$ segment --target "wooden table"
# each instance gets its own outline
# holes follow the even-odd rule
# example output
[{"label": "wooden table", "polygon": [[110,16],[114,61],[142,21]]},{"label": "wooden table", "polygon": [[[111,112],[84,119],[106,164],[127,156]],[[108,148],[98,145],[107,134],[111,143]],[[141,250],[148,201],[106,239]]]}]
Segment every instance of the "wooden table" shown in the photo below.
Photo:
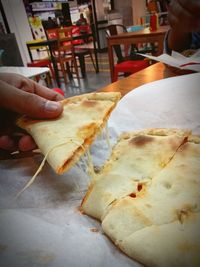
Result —
[{"label": "wooden table", "polygon": [[113,46],[115,45],[119,45],[123,44],[124,45],[128,45],[142,43],[156,43],[158,44],[158,48],[157,55],[158,55],[162,54],[163,50],[163,45],[164,37],[169,28],[168,26],[161,26],[155,31],[150,31],[148,27],[143,30],[138,31],[134,32],[126,32],[116,35],[110,36],[107,38],[108,46],[108,52],[110,68],[111,80],[112,80],[114,73],[114,63]]},{"label": "wooden table", "polygon": [[121,92],[122,97],[123,96],[132,90],[144,84],[158,80],[159,80],[170,77],[177,76],[174,72],[164,65],[164,64],[160,62],[155,64],[154,64],[144,69],[125,78],[119,80],[104,87],[97,91],[108,92]]},{"label": "wooden table", "polygon": [[0,73],[13,73],[22,75],[28,78],[34,78],[39,75],[40,76],[44,74],[49,73],[49,68],[45,67],[27,67],[7,66],[3,66],[1,67],[0,68]]}]

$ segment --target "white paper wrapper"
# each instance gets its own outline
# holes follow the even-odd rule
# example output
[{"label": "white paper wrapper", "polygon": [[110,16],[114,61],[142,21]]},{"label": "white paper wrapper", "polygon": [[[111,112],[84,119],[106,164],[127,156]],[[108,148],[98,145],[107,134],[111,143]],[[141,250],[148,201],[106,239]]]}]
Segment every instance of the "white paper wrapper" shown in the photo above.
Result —
[{"label": "white paper wrapper", "polygon": [[[31,267],[35,266],[62,267],[111,267],[136,267],[140,265],[120,252],[102,232],[99,222],[85,215],[80,214],[78,208],[87,189],[88,177],[84,171],[76,166],[62,176],[56,175],[47,164],[31,186],[16,200],[15,195],[19,192],[34,173],[42,160],[42,156],[38,155],[31,158],[1,161],[0,166],[1,171],[0,178],[0,267]],[[122,99],[112,114],[108,124],[113,144],[121,132],[156,127],[170,127],[191,128],[195,133],[200,134],[200,74],[192,74],[173,78],[166,79],[145,85],[132,91]],[[95,165],[102,165],[109,153],[104,134],[96,140],[91,149]]]},{"label": "white paper wrapper", "polygon": [[158,57],[145,54],[139,54],[156,61],[162,62],[166,64],[180,69],[187,70],[191,70],[196,72],[200,72],[200,50],[199,48],[192,56],[188,57],[186,57],[181,54],[174,51],[173,50],[171,55],[165,54],[163,54],[159,56]]},{"label": "white paper wrapper", "polygon": [[146,128],[161,128],[165,127],[182,128],[190,128],[195,134],[200,134],[200,73],[185,75],[161,80],[144,85],[132,91],[123,98],[111,115],[109,122],[109,126],[116,135],[118,135],[122,132],[127,131],[138,130]]}]

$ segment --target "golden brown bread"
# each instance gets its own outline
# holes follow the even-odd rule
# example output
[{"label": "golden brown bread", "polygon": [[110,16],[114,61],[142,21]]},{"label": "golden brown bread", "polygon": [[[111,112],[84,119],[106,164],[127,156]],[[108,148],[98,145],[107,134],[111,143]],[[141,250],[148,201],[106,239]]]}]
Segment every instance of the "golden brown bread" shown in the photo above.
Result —
[{"label": "golden brown bread", "polygon": [[132,133],[128,133],[123,135],[113,150],[111,158],[106,164],[96,180],[94,180],[83,202],[82,207],[85,213],[102,220],[102,226],[104,231],[121,250],[132,258],[142,263],[146,266],[156,267],[196,267],[200,266],[200,189],[200,137],[191,135],[189,131],[173,129],[153,129]]},{"label": "golden brown bread", "polygon": [[48,155],[47,160],[54,170],[59,174],[63,173],[76,163],[89,147],[97,135],[105,125],[108,119],[110,114],[116,105],[120,98],[120,93],[114,93],[93,93],[72,97],[61,101],[64,110],[61,116],[57,119],[45,120],[33,120],[29,118],[23,117],[18,120],[17,124],[28,132],[34,139],[39,148],[44,155]]}]

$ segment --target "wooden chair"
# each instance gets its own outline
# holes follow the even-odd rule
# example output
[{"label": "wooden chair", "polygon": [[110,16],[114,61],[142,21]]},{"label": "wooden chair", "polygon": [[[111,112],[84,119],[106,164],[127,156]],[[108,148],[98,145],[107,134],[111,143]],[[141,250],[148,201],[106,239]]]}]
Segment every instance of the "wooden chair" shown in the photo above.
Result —
[{"label": "wooden chair", "polygon": [[93,54],[93,49],[90,48],[90,45],[87,37],[84,36],[91,32],[89,25],[85,25],[83,26],[72,26],[72,37],[77,35],[80,36],[80,39],[77,39],[73,40],[74,47],[75,51],[75,55],[78,59],[82,77],[84,78],[86,74],[85,60],[86,59],[84,58],[89,56],[93,66],[96,72],[97,72],[97,69],[94,61]]},{"label": "wooden chair", "polygon": [[[34,46],[34,47],[30,49],[30,54],[31,52],[32,56],[31,58],[33,58],[33,52],[36,53],[34,54],[39,56],[37,57],[39,58],[35,58],[30,61],[32,62],[28,62],[27,65],[29,67],[48,67],[50,70],[51,76],[54,80],[55,78],[55,74],[53,69],[52,64],[49,53],[48,47],[47,46],[43,46],[39,45],[38,46]],[[41,39],[30,41],[26,43],[28,44],[32,43],[37,44],[37,42],[41,41]],[[45,53],[45,57],[42,57],[38,55],[41,54],[44,53]]]},{"label": "wooden chair", "polygon": [[88,46],[82,46],[81,48],[81,44],[79,47],[75,47],[75,55],[78,59],[79,60],[79,64],[82,76],[84,78],[86,74],[85,59],[86,56],[89,56],[95,71],[97,72],[97,69],[94,61],[92,49],[88,48],[86,47]]},{"label": "wooden chair", "polygon": [[60,66],[63,76],[65,83],[66,85],[67,83],[67,74],[69,75],[71,74],[68,65],[70,62],[74,67],[77,78],[79,78],[78,69],[75,55],[74,46],[72,42],[72,33],[71,35],[72,28],[70,27],[65,27],[67,28],[63,28],[51,29],[47,30],[47,35],[49,39],[54,38],[54,40],[56,36],[57,40],[57,41],[54,48],[54,57]]},{"label": "wooden chair", "polygon": [[[137,59],[137,55],[135,53],[135,56],[133,55],[135,50],[137,50],[137,48],[134,44],[130,46],[132,47],[126,46],[124,47],[124,51],[122,51],[121,45],[114,45],[114,50],[117,57],[117,64],[115,64],[114,69],[114,75],[112,81],[113,82],[117,81],[119,74],[120,73],[124,73],[125,76],[132,74],[149,66],[149,62],[147,60],[141,59]],[[127,32],[126,28],[124,25],[118,24],[114,24],[116,25],[109,25],[106,30],[106,32],[107,36],[116,35],[120,33],[121,32]],[[129,51],[129,47],[130,49],[130,54]]]}]

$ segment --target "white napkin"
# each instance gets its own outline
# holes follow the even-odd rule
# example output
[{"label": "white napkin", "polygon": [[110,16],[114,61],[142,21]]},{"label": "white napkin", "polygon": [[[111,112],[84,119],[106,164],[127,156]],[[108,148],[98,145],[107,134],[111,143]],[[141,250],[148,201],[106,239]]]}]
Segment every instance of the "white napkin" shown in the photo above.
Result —
[{"label": "white napkin", "polygon": [[200,49],[198,49],[193,55],[189,57],[185,57],[185,56],[177,52],[173,51],[172,52],[171,56],[167,54],[163,54],[159,56],[158,57],[139,53],[139,54],[143,56],[151,59],[157,61],[162,62],[168,65],[181,69],[190,70],[198,72],[200,72]]}]

